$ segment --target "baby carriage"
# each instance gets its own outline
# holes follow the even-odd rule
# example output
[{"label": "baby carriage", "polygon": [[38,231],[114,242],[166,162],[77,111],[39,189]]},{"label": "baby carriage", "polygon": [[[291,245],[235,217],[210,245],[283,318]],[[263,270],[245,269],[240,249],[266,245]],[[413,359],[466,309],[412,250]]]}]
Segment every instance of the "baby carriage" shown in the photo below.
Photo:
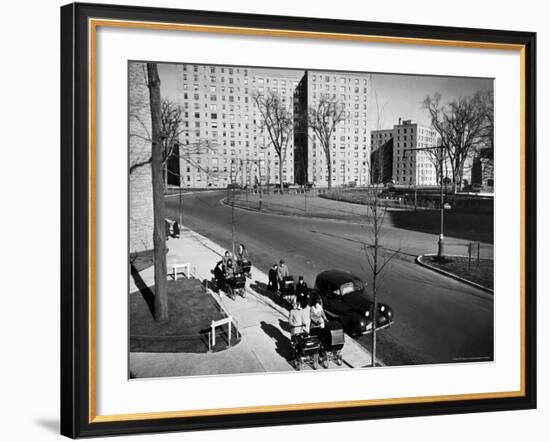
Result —
[{"label": "baby carriage", "polygon": [[242,270],[237,270],[231,275],[226,278],[226,290],[228,295],[231,299],[235,299],[236,295],[238,295],[244,298],[246,292],[245,288],[246,282],[246,276]]},{"label": "baby carriage", "polygon": [[321,344],[319,358],[321,364],[324,368],[328,368],[329,364],[329,361],[335,361],[338,366],[341,366],[343,361],[342,351],[345,341],[343,325],[338,321],[329,321],[323,330],[320,334],[321,338]]},{"label": "baby carriage", "polygon": [[284,277],[280,284],[280,288],[281,301],[283,304],[286,303],[290,306],[292,306],[296,300],[296,285],[294,280],[292,276]]},{"label": "baby carriage", "polygon": [[310,364],[313,369],[317,369],[319,362],[320,340],[318,336],[309,334],[305,332],[294,335],[291,339],[292,353],[292,363],[296,370],[300,371],[304,363]]},{"label": "baby carriage", "polygon": [[237,264],[240,270],[244,273],[246,277],[251,278],[251,262],[247,259],[238,259]]}]

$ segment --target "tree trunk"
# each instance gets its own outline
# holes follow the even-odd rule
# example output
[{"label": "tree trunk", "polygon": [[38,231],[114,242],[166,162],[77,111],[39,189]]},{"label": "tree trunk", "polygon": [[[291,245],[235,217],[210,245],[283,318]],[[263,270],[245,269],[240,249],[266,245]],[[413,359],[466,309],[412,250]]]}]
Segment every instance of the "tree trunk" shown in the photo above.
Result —
[{"label": "tree trunk", "polygon": [[328,174],[328,190],[331,190],[332,186],[332,168],[330,150],[330,144],[327,145],[329,146],[325,146],[326,158],[327,162]]},{"label": "tree trunk", "polygon": [[166,257],[165,214],[164,201],[163,168],[163,145],[162,140],[161,117],[160,80],[158,73],[157,64],[148,62],[147,66],[151,116],[152,124],[152,150],[151,161],[153,200],[154,223],[153,239],[154,255],[155,304],[155,321],[162,321],[168,319],[169,314],[168,309],[167,287],[166,274],[167,276]]},{"label": "tree trunk", "polygon": [[372,367],[376,367],[376,347],[377,341],[376,328],[377,306],[377,288],[376,284],[377,280],[378,268],[379,226],[377,193],[374,199],[373,216],[374,244],[373,269],[372,291],[373,301],[373,310],[371,318],[372,324],[371,346],[372,350]]},{"label": "tree trunk", "polygon": [[282,154],[283,153],[279,154],[279,175],[280,189],[281,195],[283,192],[283,161]]}]

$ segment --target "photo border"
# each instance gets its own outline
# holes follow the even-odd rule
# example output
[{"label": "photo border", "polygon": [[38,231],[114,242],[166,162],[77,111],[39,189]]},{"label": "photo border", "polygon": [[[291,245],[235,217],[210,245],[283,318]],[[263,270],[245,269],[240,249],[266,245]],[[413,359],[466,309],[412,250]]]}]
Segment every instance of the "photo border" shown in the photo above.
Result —
[{"label": "photo border", "polygon": [[[106,5],[72,4],[61,7],[61,355],[61,433],[70,437],[258,426],[379,418],[536,408],[536,71],[536,33],[291,17]],[[518,391],[313,403],[268,406],[109,415],[96,415],[96,281],[96,238],[95,233],[96,201],[96,30],[100,26],[110,27],[282,37],[507,50],[519,52],[521,73],[520,152],[521,182],[520,321],[520,387]]]}]

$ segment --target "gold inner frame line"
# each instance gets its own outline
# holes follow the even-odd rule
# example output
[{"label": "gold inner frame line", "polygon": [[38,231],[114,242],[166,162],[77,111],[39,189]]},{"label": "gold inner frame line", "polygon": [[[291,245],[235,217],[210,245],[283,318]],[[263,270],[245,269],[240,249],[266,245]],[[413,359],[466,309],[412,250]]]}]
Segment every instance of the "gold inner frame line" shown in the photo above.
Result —
[{"label": "gold inner frame line", "polygon": [[[450,401],[491,399],[520,397],[525,396],[525,247],[525,137],[526,133],[525,110],[526,105],[525,76],[525,46],[520,44],[432,39],[351,34],[240,27],[133,21],[89,18],[88,22],[89,50],[88,58],[89,68],[89,122],[89,229],[88,233],[89,247],[89,368],[89,400],[88,421],[92,423],[224,415],[234,415],[250,413],[326,409]],[[242,407],[215,409],[204,409],[107,415],[96,415],[96,286],[95,282],[96,268],[96,132],[96,42],[97,30],[99,26],[106,27],[195,32],[226,34],[317,39],[394,44],[490,49],[518,51],[520,55],[520,169],[520,208],[521,212],[520,249],[520,389],[516,391],[495,392],[360,400]]]}]

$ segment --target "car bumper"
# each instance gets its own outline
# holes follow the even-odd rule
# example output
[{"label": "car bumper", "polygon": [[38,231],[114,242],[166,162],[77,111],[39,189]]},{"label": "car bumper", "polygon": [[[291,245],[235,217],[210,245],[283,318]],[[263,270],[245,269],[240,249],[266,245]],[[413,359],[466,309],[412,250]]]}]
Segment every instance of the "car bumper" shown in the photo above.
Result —
[{"label": "car bumper", "polygon": [[[394,322],[395,321],[391,320],[380,326],[376,327],[376,331],[378,331],[382,330],[391,326]],[[365,330],[360,333],[360,335],[364,335],[369,334],[372,332],[372,324],[369,324]]]}]

